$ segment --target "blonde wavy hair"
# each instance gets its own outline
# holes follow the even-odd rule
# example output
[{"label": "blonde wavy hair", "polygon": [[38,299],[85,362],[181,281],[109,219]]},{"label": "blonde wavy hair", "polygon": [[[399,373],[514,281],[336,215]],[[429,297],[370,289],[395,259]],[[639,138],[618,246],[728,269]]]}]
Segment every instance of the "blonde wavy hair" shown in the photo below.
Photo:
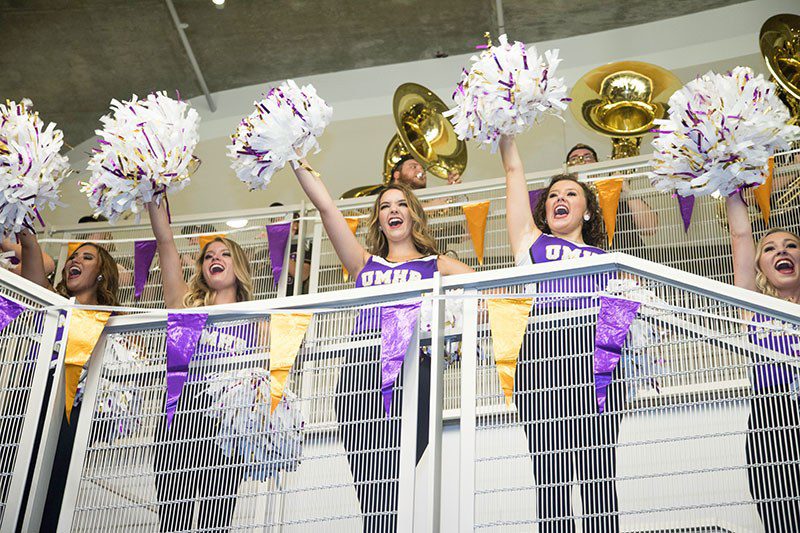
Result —
[{"label": "blonde wavy hair", "polygon": [[419,200],[410,188],[400,183],[390,183],[385,186],[377,196],[369,219],[366,240],[367,251],[371,254],[386,258],[389,252],[389,242],[380,227],[379,219],[380,205],[383,195],[390,190],[398,190],[403,193],[407,202],[411,219],[411,237],[415,247],[423,256],[434,255],[440,255],[436,241],[429,232],[427,221],[427,217]]},{"label": "blonde wavy hair", "polygon": [[252,300],[253,294],[253,284],[249,261],[243,250],[235,241],[219,236],[205,244],[195,262],[195,270],[188,283],[189,290],[184,297],[183,302],[185,307],[195,307],[212,305],[216,294],[208,285],[203,275],[203,260],[208,247],[215,242],[221,242],[227,247],[231,254],[233,264],[234,274],[237,280],[237,302]]},{"label": "blonde wavy hair", "polygon": [[766,238],[777,233],[787,233],[800,243],[800,236],[793,232],[783,228],[772,228],[759,240],[756,250],[755,266],[756,274],[755,280],[757,289],[763,294],[775,297],[779,297],[777,289],[771,284],[764,273],[761,269],[759,264],[764,250]]}]

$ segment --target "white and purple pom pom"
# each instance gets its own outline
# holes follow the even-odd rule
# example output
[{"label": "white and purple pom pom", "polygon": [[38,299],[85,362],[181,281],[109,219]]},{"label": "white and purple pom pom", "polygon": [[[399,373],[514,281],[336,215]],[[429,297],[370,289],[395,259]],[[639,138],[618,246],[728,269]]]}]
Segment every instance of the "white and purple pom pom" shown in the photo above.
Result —
[{"label": "white and purple pom pom", "polygon": [[726,196],[744,187],[760,185],[764,182],[768,159],[774,152],[789,149],[789,142],[800,134],[800,128],[787,124],[790,118],[789,110],[778,98],[775,85],[746,67],[737,67],[726,74],[709,73],[690,82],[673,94],[669,101],[669,115],[667,119],[656,120],[658,136],[653,141],[654,152],[653,167],[650,178],[656,189],[684,196],[701,196],[715,194]]},{"label": "white and purple pom pom", "polygon": [[52,122],[45,127],[38,114],[30,111],[31,103],[28,99],[19,103],[8,102],[4,105],[0,104],[0,219],[4,234],[16,233],[25,228],[33,230],[35,218],[42,222],[40,212],[46,207],[52,209],[61,204],[59,200],[59,188],[63,180],[70,172],[67,158],[59,153],[63,145],[63,134]]},{"label": "white and purple pom pom", "polygon": [[207,378],[208,385],[205,393],[211,396],[211,405],[205,415],[216,421],[218,431],[215,442],[227,457],[236,457],[247,465],[244,477],[262,481],[277,476],[280,472],[296,470],[301,460],[304,441],[304,422],[296,402],[297,398],[288,388],[284,388],[284,395],[274,412],[271,412],[270,375],[266,369],[244,369],[210,374]]},{"label": "white and purple pom pom", "polygon": [[241,121],[232,137],[232,145],[228,146],[228,155],[232,161],[231,167],[239,179],[248,185],[251,190],[263,190],[269,185],[272,175],[285,166],[287,162],[295,163],[312,151],[319,152],[317,139],[331,121],[332,109],[318,96],[314,87],[310,85],[299,88],[293,80],[288,80],[277,88],[273,88],[262,100],[254,102],[255,110]]},{"label": "white and purple pom pom", "polygon": [[567,106],[569,99],[563,78],[556,77],[555,72],[560,61],[557,50],[548,50],[541,56],[533,45],[526,49],[525,44],[519,41],[509,44],[506,35],[501,35],[497,46],[490,47],[477,56],[471,56],[472,65],[469,71],[465,70],[453,96],[457,106],[444,114],[450,117],[457,135],[462,140],[474,139],[482,145],[490,145],[492,152],[496,151],[500,135],[515,135],[526,131],[542,119],[545,114],[559,115]]},{"label": "white and purple pom pom", "polygon": [[185,102],[172,99],[159,91],[139,101],[135,94],[129,102],[111,101],[112,114],[100,118],[104,129],[95,131],[100,138],[88,165],[91,174],[80,190],[86,194],[95,214],[105,216],[112,224],[121,216],[131,213],[138,218],[145,204],[154,201],[159,202],[162,195],[179,191],[187,185],[196,163],[193,153],[198,141],[199,114]]}]

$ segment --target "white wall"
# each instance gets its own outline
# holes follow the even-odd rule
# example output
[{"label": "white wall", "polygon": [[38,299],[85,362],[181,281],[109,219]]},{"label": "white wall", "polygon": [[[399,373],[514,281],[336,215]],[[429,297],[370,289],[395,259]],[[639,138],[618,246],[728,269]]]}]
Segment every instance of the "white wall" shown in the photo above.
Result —
[{"label": "white wall", "polygon": [[[765,71],[758,50],[757,36],[761,25],[770,15],[797,10],[794,0],[759,0],[687,16],[621,29],[536,44],[540,49],[559,48],[563,62],[558,69],[570,86],[590,69],[607,62],[626,59],[652,62],[672,70],[685,81],[710,69],[725,70],[737,65],[748,65],[760,72]],[[413,81],[430,87],[448,103],[462,67],[468,64],[468,55],[436,59],[298,78],[298,83],[312,83],[334,109],[334,121],[321,139],[322,152],[310,160],[323,175],[332,193],[337,196],[349,188],[378,182],[382,169],[383,152],[394,131],[391,106],[393,92],[402,82]],[[250,193],[235,177],[229,168],[225,149],[229,136],[242,116],[250,113],[252,104],[273,81],[260,85],[224,91],[213,95],[219,109],[211,114],[203,96],[191,100],[202,116],[201,137],[196,153],[203,161],[190,186],[170,200],[174,214],[185,214],[255,208],[277,201],[288,204],[300,201],[304,197],[289,169],[280,170],[268,191]],[[578,141],[594,145],[602,157],[609,157],[611,141],[583,130],[568,112],[564,121],[551,117],[519,140],[527,171],[555,168],[562,163],[565,150]],[[63,199],[71,206],[46,215],[51,225],[72,225],[80,215],[89,213],[88,204],[79,192],[76,182],[87,177],[83,170],[64,186]],[[496,177],[501,173],[499,157],[469,145],[469,165],[463,179],[472,180]],[[87,153],[95,140],[89,140],[68,153],[75,170],[85,169]],[[646,138],[642,151],[649,151]],[[128,95],[109,95],[120,99]]]}]

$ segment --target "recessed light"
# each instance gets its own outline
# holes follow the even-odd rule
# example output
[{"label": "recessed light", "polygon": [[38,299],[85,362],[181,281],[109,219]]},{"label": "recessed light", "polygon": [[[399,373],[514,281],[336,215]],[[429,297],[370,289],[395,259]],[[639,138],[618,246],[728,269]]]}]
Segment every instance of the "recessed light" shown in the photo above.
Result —
[{"label": "recessed light", "polygon": [[220,8],[224,7],[225,1],[226,0],[212,0],[212,3],[219,8]]},{"label": "recessed light", "polygon": [[226,225],[232,228],[236,228],[237,229],[245,227],[248,223],[248,219],[231,219],[226,222]]}]

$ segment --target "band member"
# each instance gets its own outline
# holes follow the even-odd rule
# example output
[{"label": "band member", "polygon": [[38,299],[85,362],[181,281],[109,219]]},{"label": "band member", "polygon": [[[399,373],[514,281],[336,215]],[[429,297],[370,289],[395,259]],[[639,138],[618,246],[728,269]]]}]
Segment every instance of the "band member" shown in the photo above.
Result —
[{"label": "band member", "polygon": [[[437,271],[444,275],[471,272],[471,268],[455,259],[439,254],[437,245],[428,230],[426,216],[418,199],[406,185],[391,183],[377,195],[369,220],[365,249],[354,236],[323,183],[305,160],[294,172],[301,186],[320,214],[324,227],[339,258],[348,271],[354,273],[357,287],[403,283],[432,277]],[[364,532],[396,531],[399,463],[400,425],[397,416],[387,419],[383,410],[379,348],[373,348],[366,353],[355,350],[345,354],[337,387],[336,408],[340,433],[353,477],[362,512]],[[420,362],[420,377],[417,438],[417,463],[427,446],[430,381],[430,359],[422,355]],[[369,312],[359,317],[357,332],[377,328],[376,315]],[[392,412],[397,414],[402,403],[402,393],[394,396]]]},{"label": "band member", "polygon": [[[751,398],[746,451],[750,488],[766,532],[794,531],[800,523],[800,448],[800,412],[796,395],[796,387],[800,378],[796,367],[770,361],[763,357],[754,355],[752,376],[753,394]],[[771,230],[755,245],[747,207],[740,194],[732,194],[726,201],[733,256],[735,285],[795,303],[800,303],[800,236],[779,228]],[[788,356],[800,357],[800,334],[779,331],[763,332],[763,325],[769,322],[768,316],[754,315],[749,326],[751,342]]]},{"label": "band member", "polygon": [[[599,414],[594,393],[593,360],[595,317],[589,313],[563,318],[565,309],[575,310],[586,303],[579,299],[541,305],[529,327],[517,367],[514,398],[531,453],[537,492],[539,531],[574,531],[571,496],[575,477],[581,492],[584,531],[618,531],[618,507],[615,483],[615,448],[619,422],[614,404],[618,396],[614,385],[610,386],[605,412]],[[517,265],[565,260],[604,253],[605,232],[598,201],[590,189],[571,175],[556,176],[550,183],[531,212],[522,162],[513,137],[503,136],[499,145],[506,176],[506,211],[509,240]],[[591,276],[540,283],[539,292],[592,292],[600,288]]]}]

